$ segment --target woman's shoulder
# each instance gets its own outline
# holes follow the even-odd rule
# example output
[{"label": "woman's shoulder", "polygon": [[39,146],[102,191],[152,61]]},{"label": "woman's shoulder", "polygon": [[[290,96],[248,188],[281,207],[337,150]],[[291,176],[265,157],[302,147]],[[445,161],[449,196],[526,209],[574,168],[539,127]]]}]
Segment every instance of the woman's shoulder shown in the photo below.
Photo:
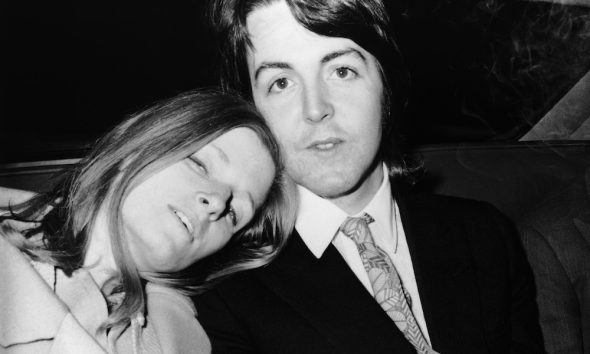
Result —
[{"label": "woman's shoulder", "polygon": [[[4,237],[0,236],[0,278],[2,282],[0,289],[0,329],[0,345],[25,342],[28,337],[36,337],[49,334],[49,338],[56,333],[59,323],[65,314],[64,309],[56,299],[51,290],[30,263],[29,259],[15,246]],[[42,328],[34,323],[40,320],[48,321]]]},{"label": "woman's shoulder", "polygon": [[172,288],[148,282],[145,289],[146,297],[145,324],[132,324],[123,331],[117,338],[115,344],[117,352],[124,353],[140,352],[153,354],[162,353],[211,353],[211,346],[209,340],[196,318],[196,310],[190,299]]},{"label": "woman's shoulder", "polygon": [[146,285],[146,294],[148,309],[148,311],[150,306],[155,306],[176,307],[181,308],[188,313],[192,317],[196,317],[196,308],[190,298],[182,294],[178,291],[170,287],[149,282]]},{"label": "woman's shoulder", "polygon": [[147,326],[152,326],[156,334],[163,353],[182,352],[207,353],[211,353],[211,346],[208,338],[204,330],[197,320],[195,306],[189,298],[178,291],[168,287],[152,283],[147,283],[146,288],[147,316],[146,315]]},{"label": "woman's shoulder", "polygon": [[48,286],[54,283],[54,266],[46,263],[34,261],[19,249],[16,245],[20,241],[0,233],[0,268],[3,280],[8,280],[14,278],[18,279],[11,285],[18,286],[23,285],[28,280],[35,282],[43,279]]}]

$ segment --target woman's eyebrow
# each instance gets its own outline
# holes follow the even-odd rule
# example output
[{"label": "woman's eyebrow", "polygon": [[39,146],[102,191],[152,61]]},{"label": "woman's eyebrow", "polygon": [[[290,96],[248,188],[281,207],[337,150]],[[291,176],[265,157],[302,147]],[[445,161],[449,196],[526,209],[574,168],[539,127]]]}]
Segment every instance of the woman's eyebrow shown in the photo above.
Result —
[{"label": "woman's eyebrow", "polygon": [[257,210],[256,209],[253,198],[252,194],[248,191],[246,194],[247,198],[246,199],[247,205],[248,205],[253,217]]},{"label": "woman's eyebrow", "polygon": [[220,148],[218,147],[214,144],[210,144],[211,147],[217,157],[225,163],[228,164],[230,163],[230,160],[226,153]]}]

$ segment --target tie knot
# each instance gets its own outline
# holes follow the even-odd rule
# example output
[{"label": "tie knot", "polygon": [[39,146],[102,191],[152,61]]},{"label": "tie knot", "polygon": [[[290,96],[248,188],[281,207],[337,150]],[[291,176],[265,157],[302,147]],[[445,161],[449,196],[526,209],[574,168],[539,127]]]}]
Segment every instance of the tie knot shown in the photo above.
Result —
[{"label": "tie knot", "polygon": [[358,243],[364,242],[370,235],[370,231],[368,225],[375,221],[369,214],[365,213],[361,216],[357,217],[348,217],[343,223],[339,229],[347,236],[351,238]]}]

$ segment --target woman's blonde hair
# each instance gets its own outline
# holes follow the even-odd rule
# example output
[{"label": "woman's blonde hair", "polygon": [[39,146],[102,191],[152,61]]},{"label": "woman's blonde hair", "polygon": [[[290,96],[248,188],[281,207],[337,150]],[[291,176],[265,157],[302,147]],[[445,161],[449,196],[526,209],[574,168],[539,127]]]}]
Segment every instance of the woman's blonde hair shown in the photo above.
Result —
[{"label": "woman's blonde hair", "polygon": [[[114,257],[120,272],[121,290],[126,293],[122,304],[113,310],[104,328],[128,324],[132,316],[143,310],[145,303],[142,281],[128,250],[121,218],[121,207],[127,195],[139,183],[163,168],[190,155],[224,133],[239,127],[246,127],[254,131],[268,150],[277,168],[277,174],[266,200],[251,222],[234,236],[221,251],[176,274],[152,274],[148,280],[168,284],[188,295],[199,293],[215,282],[237,271],[258,267],[268,263],[284,245],[294,223],[294,205],[289,199],[283,175],[278,145],[261,117],[250,104],[234,95],[223,94],[210,90],[200,90],[187,93],[165,100],[127,118],[100,139],[86,158],[63,175],[52,192],[40,195],[22,204],[11,207],[12,215],[0,219],[39,220],[40,224],[24,233],[26,237],[42,233],[42,243],[39,247],[27,242],[20,245],[21,249],[35,259],[53,264],[68,274],[82,267],[88,242],[89,232],[93,227],[100,209],[105,206]],[[53,207],[47,214],[38,217],[49,205]]]}]

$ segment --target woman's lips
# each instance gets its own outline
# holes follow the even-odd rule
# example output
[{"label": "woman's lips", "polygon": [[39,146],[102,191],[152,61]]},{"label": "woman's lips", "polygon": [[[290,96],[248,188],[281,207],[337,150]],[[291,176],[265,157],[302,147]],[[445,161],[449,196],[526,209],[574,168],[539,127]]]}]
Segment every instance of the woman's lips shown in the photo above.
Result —
[{"label": "woman's lips", "polygon": [[184,226],[188,232],[191,238],[191,240],[194,239],[194,226],[186,214],[181,211],[177,208],[170,206],[171,211],[174,213],[179,220]]}]

